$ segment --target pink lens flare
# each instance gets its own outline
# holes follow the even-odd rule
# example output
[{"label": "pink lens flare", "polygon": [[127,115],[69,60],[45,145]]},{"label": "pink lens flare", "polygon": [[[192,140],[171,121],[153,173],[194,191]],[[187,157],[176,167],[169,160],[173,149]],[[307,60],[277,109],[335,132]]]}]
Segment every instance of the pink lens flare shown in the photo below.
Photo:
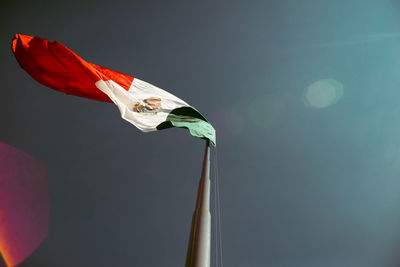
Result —
[{"label": "pink lens flare", "polygon": [[48,235],[49,215],[49,200],[47,170],[45,164],[25,153],[9,145],[0,142],[0,255],[2,255],[4,263],[10,266],[16,266],[26,259],[31,253],[35,251],[38,247]]}]

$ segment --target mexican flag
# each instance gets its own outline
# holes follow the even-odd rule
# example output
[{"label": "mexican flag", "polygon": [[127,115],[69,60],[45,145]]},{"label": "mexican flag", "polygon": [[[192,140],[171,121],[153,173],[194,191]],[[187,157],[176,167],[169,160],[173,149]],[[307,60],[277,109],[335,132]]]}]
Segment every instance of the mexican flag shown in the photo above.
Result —
[{"label": "mexican flag", "polygon": [[174,127],[181,127],[189,129],[190,133],[194,136],[209,140],[214,146],[216,141],[215,130],[199,112],[184,101],[160,88],[134,77],[105,68],[85,61],[72,51],[56,41],[52,42],[38,37],[16,34],[12,41],[12,50],[21,67],[33,78],[40,83],[55,90],[69,94],[106,102],[115,102],[123,118],[145,132],[154,131]]}]

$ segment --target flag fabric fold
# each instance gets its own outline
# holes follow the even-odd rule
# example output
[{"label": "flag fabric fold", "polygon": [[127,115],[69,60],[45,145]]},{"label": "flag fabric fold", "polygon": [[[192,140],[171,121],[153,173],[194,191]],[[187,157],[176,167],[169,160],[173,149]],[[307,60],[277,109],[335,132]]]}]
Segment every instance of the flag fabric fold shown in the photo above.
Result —
[{"label": "flag fabric fold", "polygon": [[85,61],[72,51],[56,41],[52,42],[38,37],[16,34],[12,41],[12,51],[20,65],[31,77],[40,83],[55,90],[69,94],[105,102],[114,102],[121,113],[121,117],[131,123],[144,132],[154,131],[174,127],[187,128],[193,136],[209,140],[215,146],[215,130],[211,125],[199,112],[184,101],[160,88],[134,77],[99,66]]}]

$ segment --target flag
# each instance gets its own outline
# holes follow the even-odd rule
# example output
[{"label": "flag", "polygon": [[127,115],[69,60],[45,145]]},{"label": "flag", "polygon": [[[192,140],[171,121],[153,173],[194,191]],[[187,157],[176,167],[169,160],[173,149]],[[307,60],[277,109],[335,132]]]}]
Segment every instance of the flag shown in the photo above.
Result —
[{"label": "flag", "polygon": [[33,79],[46,86],[61,92],[105,102],[115,102],[123,118],[145,132],[155,131],[172,127],[180,127],[189,129],[190,133],[194,136],[209,140],[215,146],[215,130],[211,125],[199,112],[184,101],[162,89],[137,78],[90,63],[84,60],[72,51],[60,43],[46,40],[38,37],[16,34],[12,41],[12,51],[20,65]]}]

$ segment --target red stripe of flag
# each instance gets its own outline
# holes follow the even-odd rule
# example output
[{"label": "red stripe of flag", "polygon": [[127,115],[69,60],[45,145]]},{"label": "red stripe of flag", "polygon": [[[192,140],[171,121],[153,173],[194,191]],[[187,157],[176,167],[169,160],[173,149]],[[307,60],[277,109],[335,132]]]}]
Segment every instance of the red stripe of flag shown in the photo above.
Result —
[{"label": "red stripe of flag", "polygon": [[33,78],[40,83],[55,90],[74,95],[106,102],[112,102],[109,97],[95,86],[95,82],[102,80],[112,80],[118,84],[126,90],[129,90],[131,84],[134,78],[125,74],[114,71],[85,61],[72,51],[63,45],[55,41],[53,42],[37,37],[16,34],[12,41],[12,50],[21,67]]}]

